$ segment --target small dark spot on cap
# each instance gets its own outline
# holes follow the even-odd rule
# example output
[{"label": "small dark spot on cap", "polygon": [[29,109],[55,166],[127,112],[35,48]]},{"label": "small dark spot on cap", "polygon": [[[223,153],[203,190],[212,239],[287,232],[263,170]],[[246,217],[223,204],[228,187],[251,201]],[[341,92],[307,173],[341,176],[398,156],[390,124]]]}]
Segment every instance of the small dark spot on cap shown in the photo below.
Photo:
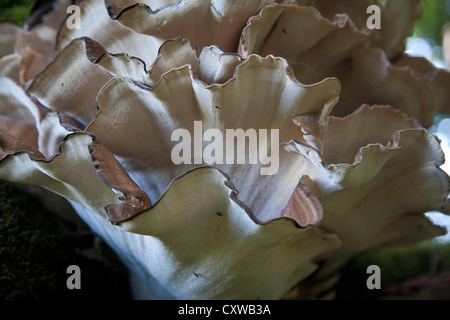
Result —
[{"label": "small dark spot on cap", "polygon": [[219,212],[217,212],[215,213],[219,216],[223,216],[223,214]]}]

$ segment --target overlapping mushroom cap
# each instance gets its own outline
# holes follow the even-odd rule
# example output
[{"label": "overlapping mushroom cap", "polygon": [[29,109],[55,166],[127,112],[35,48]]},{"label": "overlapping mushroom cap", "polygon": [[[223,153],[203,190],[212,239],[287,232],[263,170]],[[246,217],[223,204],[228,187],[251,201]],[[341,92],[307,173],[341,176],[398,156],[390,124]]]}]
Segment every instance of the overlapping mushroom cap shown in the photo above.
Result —
[{"label": "overlapping mushroom cap", "polygon": [[[380,104],[391,105],[413,117],[426,127],[431,126],[433,119],[433,111],[447,112],[450,104],[447,93],[442,98],[442,90],[432,88],[445,86],[449,80],[448,72],[440,72],[434,68],[419,67],[427,62],[422,58],[410,58],[398,50],[395,53],[383,50],[384,46],[378,43],[387,36],[365,29],[359,29],[347,14],[336,14],[327,19],[321,16],[317,8],[286,5],[273,5],[265,7],[257,16],[252,17],[243,32],[239,50],[241,55],[256,54],[265,55],[270,53],[288,60],[298,80],[307,84],[313,83],[327,77],[337,77],[342,83],[341,99],[333,111],[333,115],[346,116],[363,104]],[[388,26],[381,28],[396,34],[395,29]],[[415,2],[417,6],[421,1],[409,1],[410,5]],[[392,0],[385,5],[390,9]],[[397,41],[403,45],[405,38]],[[344,3],[355,3],[349,0]],[[388,22],[393,19],[383,19]],[[314,32],[308,31],[314,28]]]},{"label": "overlapping mushroom cap", "polygon": [[71,0],[58,0],[37,9],[28,19],[23,28],[16,25],[10,22],[0,22],[0,44],[1,48],[0,55],[0,74],[5,75],[13,79],[19,83],[25,84],[34,78],[37,74],[43,70],[46,65],[54,59],[57,53],[55,49],[56,40],[56,36],[62,20],[66,14],[67,7],[71,4]]},{"label": "overlapping mushroom cap", "polygon": [[[322,3],[279,4],[269,1],[150,1],[142,5],[131,1],[107,1],[87,0],[81,2],[81,29],[69,29],[63,20],[56,39],[58,54],[25,89],[9,78],[2,77],[0,178],[8,180],[39,185],[68,199],[82,218],[117,252],[139,283],[140,297],[281,299],[294,286],[296,297],[313,298],[331,285],[338,267],[358,253],[382,246],[413,243],[440,235],[445,230],[430,223],[423,214],[430,210],[443,210],[449,189],[449,178],[439,167],[444,161],[438,142],[424,127],[431,125],[433,111],[448,111],[448,94],[439,89],[448,85],[448,74],[404,55],[401,49],[407,30],[399,40],[389,33],[363,30],[353,1],[338,1],[349,8],[349,17]],[[256,134],[257,142],[240,151],[233,140],[218,141],[229,130]],[[193,138],[191,154],[181,156],[189,161],[175,163],[172,157],[181,139],[173,134],[178,130]],[[219,157],[218,150],[235,152],[231,162]],[[409,29],[408,19],[391,28]],[[389,0],[383,12],[388,16],[394,8]],[[248,152],[242,164],[234,160]],[[251,155],[257,155],[257,161],[250,162]]]}]

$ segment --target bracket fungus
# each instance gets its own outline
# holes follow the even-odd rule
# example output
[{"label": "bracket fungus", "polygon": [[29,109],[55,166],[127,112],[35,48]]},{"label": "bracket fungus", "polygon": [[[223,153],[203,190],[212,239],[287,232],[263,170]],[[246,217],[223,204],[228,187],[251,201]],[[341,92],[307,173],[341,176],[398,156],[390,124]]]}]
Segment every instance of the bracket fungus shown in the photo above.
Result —
[{"label": "bracket fungus", "polygon": [[[404,42],[421,11],[420,1],[408,1],[408,11],[399,13],[402,19],[387,23],[383,30],[367,30],[361,22],[371,1],[287,1],[255,0],[236,1],[214,0],[146,1],[84,0],[77,4],[81,7],[80,28],[69,28],[61,14],[69,2],[55,1],[53,11],[41,17],[41,22],[29,31],[7,24],[0,28],[13,28],[2,40],[0,67],[0,179],[40,186],[66,198],[85,222],[115,251],[129,270],[136,299],[245,299],[318,298],[332,290],[341,266],[358,254],[381,247],[412,244],[441,235],[446,230],[431,223],[424,214],[432,210],[448,212],[449,176],[439,168],[445,161],[438,140],[426,130],[433,124],[433,112],[450,112],[450,73],[437,69],[425,60],[406,56]],[[44,46],[40,31],[58,18],[58,29]],[[382,9],[383,16],[391,17],[399,12],[393,1],[387,0]],[[261,174],[273,160],[277,168],[270,174]],[[236,136],[222,140],[231,129]],[[173,162],[174,152],[184,161]]]}]

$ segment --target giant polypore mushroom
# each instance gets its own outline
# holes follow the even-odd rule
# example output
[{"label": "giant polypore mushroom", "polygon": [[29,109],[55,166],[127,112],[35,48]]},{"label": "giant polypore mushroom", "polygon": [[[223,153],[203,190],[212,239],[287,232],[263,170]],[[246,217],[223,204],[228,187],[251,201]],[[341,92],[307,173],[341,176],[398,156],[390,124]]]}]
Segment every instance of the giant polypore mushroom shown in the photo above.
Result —
[{"label": "giant polypore mushroom", "polygon": [[[115,250],[130,272],[136,298],[225,299],[280,299],[290,292],[290,297],[315,298],[332,287],[341,266],[354,256],[368,250],[393,245],[415,243],[442,234],[443,229],[433,225],[423,214],[430,210],[446,210],[450,178],[439,168],[444,160],[438,141],[425,129],[431,125],[433,111],[448,112],[448,93],[438,89],[449,85],[447,73],[404,55],[402,44],[417,13],[417,1],[411,2],[411,15],[380,34],[362,28],[355,1],[341,1],[334,3],[350,10],[349,16],[327,3],[247,0],[243,1],[191,0],[152,2],[86,0],[81,2],[81,29],[68,28],[63,18],[55,42],[58,53],[26,86],[5,76],[1,77],[0,179],[38,185],[67,199],[83,220]],[[241,149],[233,139],[220,141],[229,130],[245,132],[246,149]],[[397,8],[388,0],[382,12],[389,17]],[[185,148],[180,147],[181,138],[192,137]],[[401,28],[400,39],[393,34],[395,28]],[[225,157],[220,151],[232,152],[232,157]],[[173,161],[176,152],[184,161]]]}]

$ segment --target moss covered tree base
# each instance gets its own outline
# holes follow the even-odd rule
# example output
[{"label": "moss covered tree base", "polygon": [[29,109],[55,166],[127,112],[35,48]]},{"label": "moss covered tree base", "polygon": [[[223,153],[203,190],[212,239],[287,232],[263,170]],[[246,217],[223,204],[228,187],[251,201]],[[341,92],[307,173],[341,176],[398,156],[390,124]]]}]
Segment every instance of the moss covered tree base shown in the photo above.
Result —
[{"label": "moss covered tree base", "polygon": [[21,26],[23,25],[27,18],[32,8],[37,1],[33,0],[19,0],[21,1],[13,0],[2,0],[0,3],[0,21],[7,21],[14,22]]},{"label": "moss covered tree base", "polygon": [[[65,222],[44,208],[39,200],[10,185],[0,182],[0,299],[7,300],[83,299],[128,299],[130,296],[126,274],[120,265],[115,262],[116,269],[98,261],[87,258],[79,253],[93,247],[98,240],[93,234],[79,229],[76,225]],[[66,273],[68,265],[76,265],[80,267],[81,273],[81,289],[68,289],[66,283],[71,274]]]}]

